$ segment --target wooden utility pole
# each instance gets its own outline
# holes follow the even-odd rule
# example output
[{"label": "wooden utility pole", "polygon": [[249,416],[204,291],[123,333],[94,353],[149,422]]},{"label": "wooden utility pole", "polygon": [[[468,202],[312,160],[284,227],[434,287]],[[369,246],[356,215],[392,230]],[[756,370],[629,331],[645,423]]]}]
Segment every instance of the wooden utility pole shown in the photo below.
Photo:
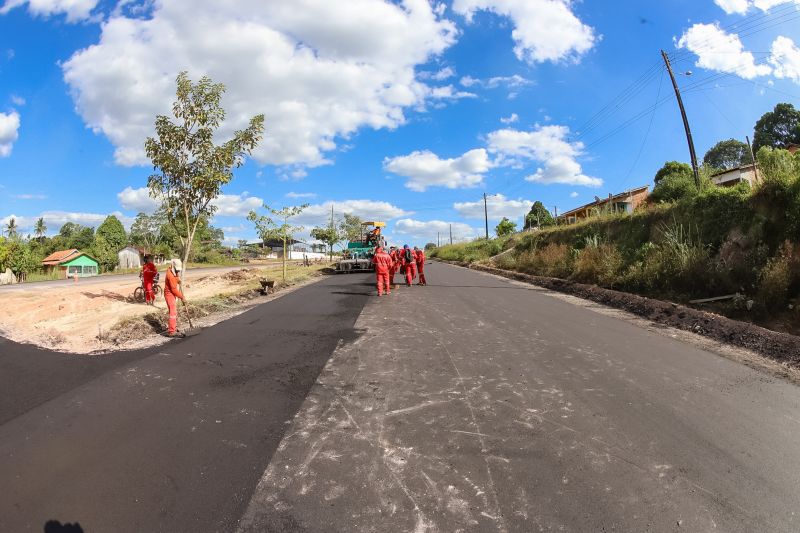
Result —
[{"label": "wooden utility pole", "polygon": [[440,232],[437,232],[437,247],[439,247],[441,246],[440,241]]},{"label": "wooden utility pole", "polygon": [[747,143],[748,147],[750,153],[754,171],[754,175],[756,183],[758,183],[759,179],[756,160],[752,147],[749,137],[750,136],[746,136]]},{"label": "wooden utility pole", "polygon": [[452,246],[453,242],[452,225],[451,223],[449,226],[449,229],[450,243]]},{"label": "wooden utility pole", "polygon": [[688,120],[682,100],[679,88],[675,79],[669,59],[665,51],[661,50],[662,57],[665,63],[667,69],[670,76],[680,110],[685,130],[690,153],[691,162],[696,186],[699,190],[700,182],[698,164],[692,136]]},{"label": "wooden utility pole", "polygon": [[484,202],[485,220],[485,237],[488,241],[489,238],[488,227],[488,213],[487,200],[487,196],[485,192],[483,195]]}]

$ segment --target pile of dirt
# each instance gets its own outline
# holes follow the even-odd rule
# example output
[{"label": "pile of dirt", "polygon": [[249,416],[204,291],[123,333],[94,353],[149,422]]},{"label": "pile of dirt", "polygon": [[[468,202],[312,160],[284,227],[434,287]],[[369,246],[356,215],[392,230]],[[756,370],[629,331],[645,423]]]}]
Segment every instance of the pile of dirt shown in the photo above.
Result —
[{"label": "pile of dirt", "polygon": [[561,279],[535,276],[477,264],[450,262],[457,265],[536,285],[626,311],[654,322],[707,337],[719,342],[750,350],[770,359],[795,368],[800,368],[800,337],[770,330],[751,324],[677,304],[595,286],[577,283]]},{"label": "pile of dirt", "polygon": [[243,281],[247,281],[255,278],[258,274],[256,269],[248,268],[244,268],[239,270],[229,272],[223,275],[222,278],[229,281],[239,282]]}]

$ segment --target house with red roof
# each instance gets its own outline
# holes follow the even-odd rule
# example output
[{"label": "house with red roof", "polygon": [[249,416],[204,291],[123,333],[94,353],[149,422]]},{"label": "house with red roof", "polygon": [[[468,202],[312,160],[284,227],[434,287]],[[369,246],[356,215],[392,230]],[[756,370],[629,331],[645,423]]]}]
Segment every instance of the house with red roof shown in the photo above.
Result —
[{"label": "house with red roof", "polygon": [[61,279],[76,277],[89,277],[99,275],[99,265],[98,261],[87,254],[76,249],[68,249],[54,252],[44,259],[41,263],[47,273],[57,271]]}]

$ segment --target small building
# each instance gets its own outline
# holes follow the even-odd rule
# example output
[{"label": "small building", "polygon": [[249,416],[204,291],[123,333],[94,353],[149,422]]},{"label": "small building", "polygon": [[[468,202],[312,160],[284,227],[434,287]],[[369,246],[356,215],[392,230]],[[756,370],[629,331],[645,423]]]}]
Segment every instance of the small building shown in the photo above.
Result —
[{"label": "small building", "polygon": [[68,277],[89,277],[99,275],[99,262],[87,254],[75,249],[54,252],[44,259],[41,263],[47,273],[56,271],[61,279],[65,279]]},{"label": "small building", "polygon": [[587,218],[604,213],[633,213],[638,206],[645,202],[649,194],[649,186],[646,185],[617,194],[609,194],[607,198],[603,198],[595,197],[595,201],[590,203],[563,213],[556,218],[559,223],[572,224]]},{"label": "small building", "polygon": [[118,252],[118,264],[120,269],[135,269],[141,268],[143,262],[140,250],[132,246],[127,246]]},{"label": "small building", "polygon": [[755,165],[752,164],[730,169],[711,175],[711,180],[715,185],[723,187],[732,187],[742,182],[746,182],[753,186],[757,184],[758,178]]}]

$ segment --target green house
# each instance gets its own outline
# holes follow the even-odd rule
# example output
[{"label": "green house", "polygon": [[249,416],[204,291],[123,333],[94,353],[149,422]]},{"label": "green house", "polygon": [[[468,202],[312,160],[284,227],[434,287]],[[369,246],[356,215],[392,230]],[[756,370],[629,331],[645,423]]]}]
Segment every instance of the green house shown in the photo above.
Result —
[{"label": "green house", "polygon": [[47,273],[57,271],[62,279],[77,277],[89,277],[99,275],[99,265],[98,261],[88,255],[76,249],[69,249],[55,252],[44,259],[41,263]]}]

